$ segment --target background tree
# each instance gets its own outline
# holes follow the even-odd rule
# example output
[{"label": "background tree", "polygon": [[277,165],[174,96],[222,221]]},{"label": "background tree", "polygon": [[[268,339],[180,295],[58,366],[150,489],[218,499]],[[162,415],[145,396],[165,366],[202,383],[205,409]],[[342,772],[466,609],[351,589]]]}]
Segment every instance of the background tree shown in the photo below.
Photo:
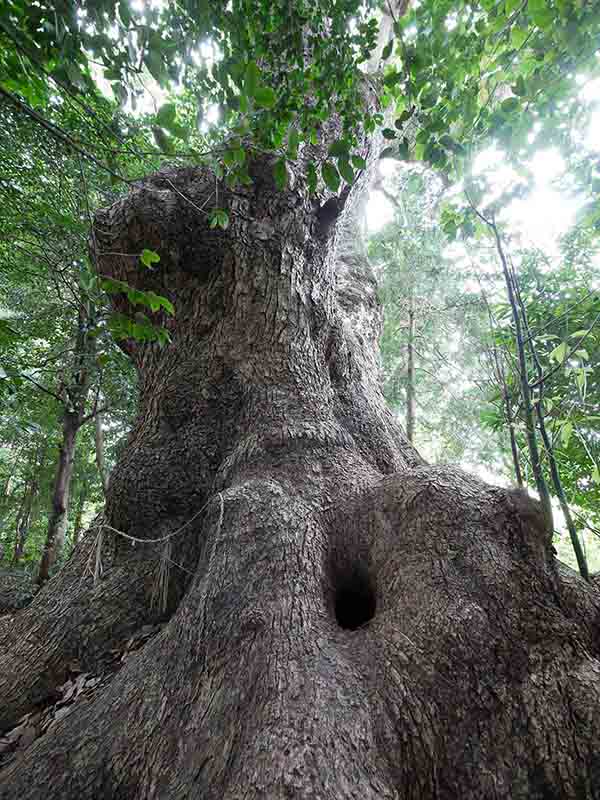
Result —
[{"label": "background tree", "polygon": [[369,238],[369,252],[378,275],[384,318],[381,346],[384,375],[384,393],[389,403],[406,421],[407,437],[412,427],[418,431],[416,438],[410,437],[434,461],[469,462],[500,466],[504,456],[496,435],[480,423],[481,406],[487,396],[485,354],[482,332],[485,328],[485,309],[472,265],[453,261],[445,255],[448,243],[438,221],[444,187],[433,172],[413,166],[401,169],[379,187],[395,208],[393,221]]},{"label": "background tree", "polygon": [[[3,350],[3,444],[12,452],[27,448],[29,457],[25,472],[24,492],[15,519],[14,563],[21,559],[30,530],[45,523],[46,531],[38,578],[44,582],[55,559],[60,555],[68,521],[69,501],[79,429],[101,408],[98,401],[101,384],[116,404],[111,419],[117,424],[126,394],[130,394],[131,380],[123,358],[108,334],[108,326],[114,323],[103,311],[107,303],[99,297],[97,279],[90,273],[87,255],[90,193],[80,155],[69,152],[35,124],[7,109],[0,132],[2,139],[2,237],[0,247],[3,275],[0,298],[11,323]],[[53,479],[44,481],[51,494],[41,494],[40,473],[54,471]],[[9,457],[12,482],[18,481],[19,466]],[[31,564],[40,559],[37,545],[32,543]],[[106,179],[100,178],[95,191],[106,192]],[[6,502],[7,519],[14,505]],[[5,524],[2,535],[10,535]]]},{"label": "background tree", "polygon": [[[561,502],[576,506],[573,521],[571,511],[567,509],[567,523],[572,532],[577,527],[594,531],[598,530],[595,498],[598,486],[596,440],[597,386],[592,365],[598,363],[597,340],[598,299],[593,290],[594,267],[587,263],[585,242],[590,242],[584,231],[576,230],[563,243],[560,267],[553,267],[541,253],[535,251],[521,253],[517,288],[527,321],[526,342],[535,358],[530,368],[529,379],[532,384],[538,415],[538,426],[543,423],[542,452],[550,491],[562,493]],[[496,335],[498,343],[508,351],[507,362],[511,384],[516,387],[514,372],[514,337],[504,321],[505,308],[499,304],[496,309],[500,322]],[[560,481],[558,485],[550,472],[551,467],[557,473]],[[516,419],[520,417],[517,392]],[[517,427],[518,436],[522,439],[522,431]],[[530,470],[526,462],[523,469]]]}]

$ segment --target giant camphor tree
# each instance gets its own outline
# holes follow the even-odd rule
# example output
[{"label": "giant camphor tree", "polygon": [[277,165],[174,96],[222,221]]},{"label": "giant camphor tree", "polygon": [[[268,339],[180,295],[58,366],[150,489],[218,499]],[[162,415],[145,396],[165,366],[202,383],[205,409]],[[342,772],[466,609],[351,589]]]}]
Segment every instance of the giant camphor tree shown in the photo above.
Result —
[{"label": "giant camphor tree", "polygon": [[[383,127],[390,142],[409,116],[421,115],[428,144],[404,136],[397,144],[443,166],[463,145],[451,137],[462,115],[470,124],[462,139],[482,134],[488,114],[513,112],[545,91],[537,86],[497,113],[491,99],[471,91],[472,71],[486,70],[508,34],[525,31],[504,66],[506,70],[530,40],[535,55],[548,37],[557,39],[555,59],[543,68],[569,76],[571,38],[580,57],[596,29],[592,9],[578,4],[428,4],[407,15],[391,7],[395,39],[384,45],[384,58],[398,47],[397,65],[369,74],[358,68],[375,48],[376,26],[365,21],[370,11],[357,3],[180,3],[139,16],[124,1],[84,3],[85,23],[65,4],[11,4],[10,38],[22,59],[27,37],[38,44],[32,57],[65,82],[84,83],[88,50],[124,82],[145,65],[159,82],[196,68],[197,92],[215,95],[230,126],[224,145],[214,145],[214,165],[167,166],[130,186],[127,194],[95,215],[90,252],[121,319],[135,319],[138,294],[168,300],[153,311],[152,322],[168,331],[169,342],[122,339],[139,375],[140,403],[127,446],[110,478],[105,510],[62,569],[12,622],[0,645],[0,724],[7,730],[25,713],[52,700],[73,659],[91,671],[143,625],[162,618],[161,631],[0,773],[0,798],[551,798],[600,797],[600,601],[596,589],[556,563],[540,509],[526,495],[489,486],[452,468],[427,466],[397,426],[380,393],[376,347],[381,320],[372,276],[353,229],[381,142],[379,127],[401,106],[398,128]],[[206,35],[219,52],[210,68],[195,67],[188,43]],[[163,107],[157,143],[180,135],[177,111]],[[0,89],[24,113],[35,111],[20,85]],[[436,97],[451,98],[445,132]],[[122,176],[124,155],[113,150],[110,171]],[[74,140],[71,144],[101,162],[106,156]],[[110,20],[130,36],[102,35]],[[451,68],[461,49],[463,76]]]}]

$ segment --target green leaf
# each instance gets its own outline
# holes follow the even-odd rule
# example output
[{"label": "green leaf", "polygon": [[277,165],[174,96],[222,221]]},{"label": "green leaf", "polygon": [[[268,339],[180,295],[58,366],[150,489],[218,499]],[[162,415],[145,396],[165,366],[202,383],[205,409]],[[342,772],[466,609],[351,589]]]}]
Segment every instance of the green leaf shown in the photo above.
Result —
[{"label": "green leaf", "polygon": [[582,330],[578,330],[570,334],[569,335],[570,338],[581,338],[589,333],[589,329],[584,329]]},{"label": "green leaf", "polygon": [[522,97],[527,93],[525,82],[522,76],[519,76],[516,81],[515,85],[512,86],[512,90],[515,95]]},{"label": "green leaf", "polygon": [[336,157],[346,157],[348,154],[350,149],[350,145],[348,141],[344,139],[340,139],[335,141],[330,145],[329,150],[329,155]]},{"label": "green leaf", "polygon": [[573,422],[568,421],[561,427],[560,435],[562,443],[565,447],[568,446],[573,430]]},{"label": "green leaf", "polygon": [[382,133],[383,137],[388,140],[392,140],[397,138],[397,132],[389,128],[383,128]]},{"label": "green leaf", "polygon": [[600,469],[598,465],[599,464],[594,464],[594,466],[591,474],[591,478],[594,483],[600,484]]},{"label": "green leaf", "polygon": [[177,123],[173,123],[169,129],[173,136],[182,140],[187,141],[189,138],[191,132],[189,128],[183,125]]},{"label": "green leaf", "polygon": [[479,412],[479,417],[483,426],[494,430],[498,430],[502,423],[502,421],[497,411],[492,408],[485,408]]},{"label": "green leaf", "polygon": [[127,0],[119,0],[119,14],[124,26],[129,27],[131,20],[131,14]]},{"label": "green leaf", "polygon": [[255,90],[254,97],[258,106],[269,109],[275,105],[277,99],[276,94],[272,88],[268,87],[261,87]]},{"label": "green leaf", "polygon": [[100,281],[100,285],[103,290],[111,294],[116,294],[121,293],[128,294],[131,287],[125,282],[114,279],[109,278],[105,278]]},{"label": "green leaf", "polygon": [[210,228],[214,229],[218,226],[225,230],[228,227],[229,223],[229,215],[225,210],[221,209],[214,209],[210,218]]},{"label": "green leaf", "polygon": [[340,176],[335,166],[330,162],[325,162],[322,166],[321,171],[323,179],[328,188],[334,192],[338,191],[340,183]]},{"label": "green leaf", "polygon": [[260,78],[260,72],[256,62],[252,61],[246,67],[244,79],[244,85],[246,93],[249,97],[255,97],[256,93],[259,88]]},{"label": "green leaf", "polygon": [[509,97],[502,101],[501,106],[501,110],[506,113],[511,113],[517,110],[520,106],[520,100],[516,97]]},{"label": "green leaf", "polygon": [[224,164],[228,167],[232,167],[236,162],[235,152],[232,150],[226,150],[223,155],[223,160]]},{"label": "green leaf", "polygon": [[341,175],[347,183],[352,184],[355,178],[354,172],[349,162],[346,158],[339,158],[338,161],[338,169]]},{"label": "green leaf", "polygon": [[278,189],[282,190],[286,188],[288,178],[287,173],[286,163],[285,159],[281,159],[274,163],[273,172],[275,183]]},{"label": "green leaf", "polygon": [[511,31],[511,43],[514,48],[518,50],[522,47],[528,37],[529,32],[527,30],[517,27],[513,27]]},{"label": "green leaf", "polygon": [[545,2],[537,2],[534,0],[530,0],[528,5],[529,13],[534,23],[543,30],[552,26],[554,19],[554,14],[551,9],[545,7]]},{"label": "green leaf", "polygon": [[351,158],[351,162],[355,169],[359,170],[366,169],[367,163],[365,159],[357,155],[353,155]]},{"label": "green leaf", "polygon": [[165,297],[150,291],[144,293],[146,301],[145,304],[149,306],[153,312],[164,308],[169,314],[174,315],[174,305]]},{"label": "green leaf", "polygon": [[407,98],[403,96],[397,98],[396,103],[396,113],[399,115],[403,115],[407,110]]},{"label": "green leaf", "polygon": [[292,128],[289,133],[288,138],[288,156],[291,160],[295,160],[298,155],[298,150],[300,139],[298,131],[294,128]]},{"label": "green leaf", "polygon": [[550,354],[550,358],[560,363],[564,361],[567,349],[567,343],[563,342],[552,350]]},{"label": "green leaf", "polygon": [[384,85],[389,88],[393,87],[402,80],[402,74],[396,71],[392,71],[385,75],[384,80]]},{"label": "green leaf", "polygon": [[143,249],[140,258],[142,264],[147,267],[151,267],[153,263],[157,263],[160,262],[160,258],[159,254],[152,250],[147,249]]},{"label": "green leaf", "polygon": [[382,60],[387,60],[390,56],[392,52],[394,45],[394,40],[392,39],[387,43],[382,52],[381,56]]},{"label": "green leaf", "polygon": [[169,129],[175,121],[176,113],[176,107],[174,103],[167,103],[162,105],[156,115],[156,120],[159,125],[165,128]]}]

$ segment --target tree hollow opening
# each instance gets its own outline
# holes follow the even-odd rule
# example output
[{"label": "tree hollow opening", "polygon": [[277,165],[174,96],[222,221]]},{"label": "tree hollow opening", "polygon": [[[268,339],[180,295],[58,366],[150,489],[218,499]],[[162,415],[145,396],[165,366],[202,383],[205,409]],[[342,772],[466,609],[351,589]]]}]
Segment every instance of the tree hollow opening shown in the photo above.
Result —
[{"label": "tree hollow opening", "polygon": [[373,584],[365,570],[355,570],[349,575],[338,580],[335,596],[335,615],[337,622],[342,629],[355,630],[369,622],[374,617],[376,609],[376,596]]}]

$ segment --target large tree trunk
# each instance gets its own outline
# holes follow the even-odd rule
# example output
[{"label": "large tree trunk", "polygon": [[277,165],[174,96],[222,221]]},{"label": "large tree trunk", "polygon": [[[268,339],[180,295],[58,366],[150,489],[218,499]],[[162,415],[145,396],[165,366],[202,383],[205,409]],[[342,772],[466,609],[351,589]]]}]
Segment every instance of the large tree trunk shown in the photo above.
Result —
[{"label": "large tree trunk", "polygon": [[[599,603],[593,588],[558,570],[539,508],[524,495],[488,486],[456,470],[425,465],[394,421],[379,392],[376,347],[380,319],[373,279],[361,254],[341,238],[352,221],[356,189],[308,196],[299,163],[284,193],[275,189],[266,157],[253,162],[254,185],[233,190],[219,184],[219,202],[231,215],[228,230],[211,230],[201,210],[214,191],[216,179],[203,169],[164,170],[133,187],[128,196],[98,216],[98,271],[171,297],[177,315],[164,321],[172,337],[168,346],[124,344],[139,370],[140,408],[126,449],[111,476],[104,519],[80,542],[72,559],[15,621],[0,647],[0,716],[5,728],[35,705],[50,699],[74,653],[86,669],[97,669],[103,654],[161,611],[150,603],[167,563],[171,568],[165,627],[141,651],[0,773],[0,798],[106,798],[236,800],[243,798],[446,798],[600,798],[600,725]],[[141,271],[136,256],[145,246],[161,254],[158,269]],[[320,148],[306,148],[304,160],[323,159],[336,130],[329,130]],[[92,576],[95,549],[105,556],[103,577],[94,584]]]}]

